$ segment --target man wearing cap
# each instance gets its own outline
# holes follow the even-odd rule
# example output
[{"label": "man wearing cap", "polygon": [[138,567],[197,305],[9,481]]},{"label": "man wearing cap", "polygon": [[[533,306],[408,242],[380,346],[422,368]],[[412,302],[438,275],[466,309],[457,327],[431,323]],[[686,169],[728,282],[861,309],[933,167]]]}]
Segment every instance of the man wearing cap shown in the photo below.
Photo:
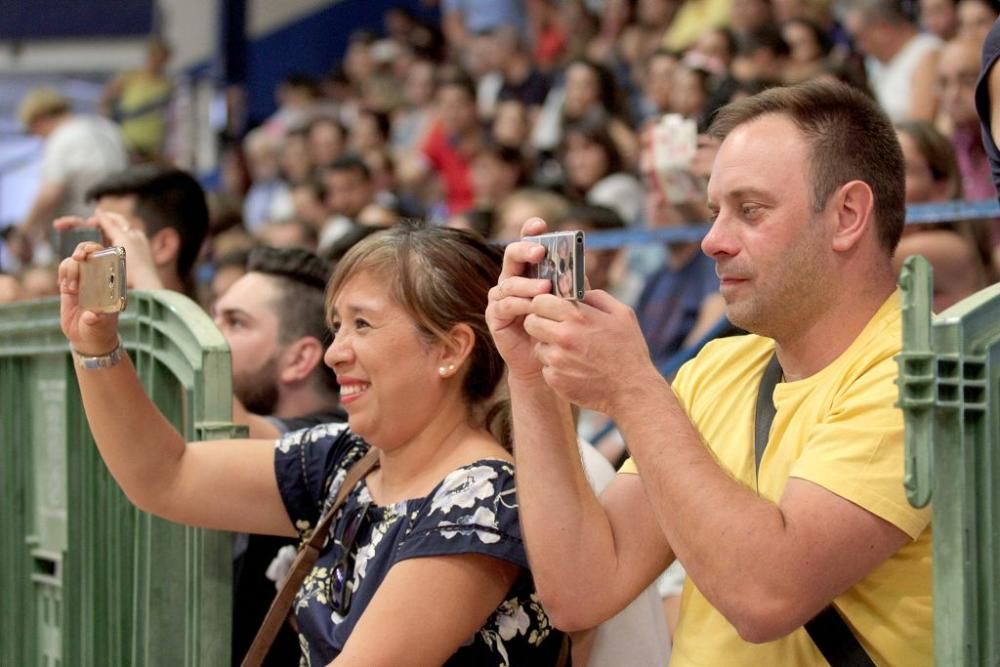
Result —
[{"label": "man wearing cap", "polygon": [[88,215],[90,211],[86,196],[88,189],[108,175],[123,170],[127,165],[127,155],[123,140],[116,125],[98,116],[73,113],[70,102],[56,91],[49,89],[37,89],[28,93],[19,107],[18,117],[28,133],[41,137],[45,141],[41,173],[42,179],[38,192],[26,218],[22,223],[22,230],[35,240],[48,235],[46,225],[56,217],[70,215]]}]

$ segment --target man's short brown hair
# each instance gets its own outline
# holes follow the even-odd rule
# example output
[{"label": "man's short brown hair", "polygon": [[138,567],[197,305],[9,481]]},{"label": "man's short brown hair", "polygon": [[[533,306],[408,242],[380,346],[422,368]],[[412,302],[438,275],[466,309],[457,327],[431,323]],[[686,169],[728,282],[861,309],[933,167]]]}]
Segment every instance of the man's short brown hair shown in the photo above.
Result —
[{"label": "man's short brown hair", "polygon": [[719,112],[708,132],[721,140],[737,127],[767,115],[780,115],[789,118],[804,136],[809,146],[809,172],[813,187],[813,209],[819,213],[835,190],[850,181],[857,180],[867,183],[873,191],[875,223],[880,243],[890,256],[899,241],[905,220],[905,172],[902,153],[894,128],[885,113],[868,97],[847,85],[833,82],[809,82],[793,86],[774,88],[728,105]]}]

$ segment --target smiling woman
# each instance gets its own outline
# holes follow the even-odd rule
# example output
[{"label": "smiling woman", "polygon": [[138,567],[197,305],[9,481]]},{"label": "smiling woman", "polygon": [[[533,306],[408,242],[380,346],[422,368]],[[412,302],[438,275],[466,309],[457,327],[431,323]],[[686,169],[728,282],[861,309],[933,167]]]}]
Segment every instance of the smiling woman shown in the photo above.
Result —
[{"label": "smiling woman", "polygon": [[[471,233],[406,224],[372,236],[357,245],[340,261],[328,289],[328,313],[335,336],[325,359],[337,374],[350,423],[325,425],[285,435],[276,445],[262,440],[185,444],[144,395],[128,358],[98,370],[77,368],[87,414],[97,445],[117,481],[137,506],[175,521],[224,529],[309,537],[338,492],[353,465],[374,447],[378,455],[377,467],[348,489],[316,562],[298,592],[294,606],[306,665],[457,665],[558,664],[563,642],[538,602],[521,538],[512,464],[503,433],[490,433],[489,423],[506,423],[495,397],[505,370],[484,321],[487,293],[500,273],[501,253]],[[74,350],[87,357],[109,354],[116,347],[116,319],[80,310],[77,297],[79,264],[93,248],[84,246],[61,266],[62,324]],[[138,396],[128,415],[118,415],[109,396]]]}]

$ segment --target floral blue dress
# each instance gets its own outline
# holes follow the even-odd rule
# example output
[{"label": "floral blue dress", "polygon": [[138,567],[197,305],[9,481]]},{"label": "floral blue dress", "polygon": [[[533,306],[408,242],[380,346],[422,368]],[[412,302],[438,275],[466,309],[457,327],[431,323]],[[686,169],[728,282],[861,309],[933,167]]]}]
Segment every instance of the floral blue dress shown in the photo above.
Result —
[{"label": "floral blue dress", "polygon": [[[457,469],[447,475],[429,495],[386,506],[374,505],[364,479],[351,491],[331,525],[331,537],[297,595],[294,608],[303,651],[302,665],[321,667],[337,657],[388,571],[395,563],[411,558],[475,553],[518,564],[524,571],[490,619],[445,663],[449,666],[555,665],[563,637],[550,623],[535,593],[520,532],[512,464],[501,460],[483,459]],[[351,465],[364,455],[369,446],[343,424],[327,424],[284,435],[276,444],[275,469],[283,502],[302,539],[307,539],[324,510],[330,506]]]}]

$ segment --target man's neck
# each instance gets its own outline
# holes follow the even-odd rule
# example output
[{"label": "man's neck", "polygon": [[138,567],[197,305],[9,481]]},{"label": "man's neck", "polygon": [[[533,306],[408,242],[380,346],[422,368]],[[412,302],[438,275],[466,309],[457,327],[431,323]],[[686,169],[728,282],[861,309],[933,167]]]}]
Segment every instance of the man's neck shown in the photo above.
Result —
[{"label": "man's neck", "polygon": [[338,406],[337,398],[324,395],[316,391],[310,386],[294,387],[290,388],[282,386],[279,391],[279,397],[271,416],[282,418],[296,418],[323,412],[333,412]]},{"label": "man's neck", "polygon": [[795,381],[809,377],[820,371],[836,360],[857,338],[895,289],[895,280],[890,270],[885,275],[866,284],[857,284],[853,288],[839,289],[837,295],[807,327],[789,336],[776,336],[777,352],[786,380]]}]

